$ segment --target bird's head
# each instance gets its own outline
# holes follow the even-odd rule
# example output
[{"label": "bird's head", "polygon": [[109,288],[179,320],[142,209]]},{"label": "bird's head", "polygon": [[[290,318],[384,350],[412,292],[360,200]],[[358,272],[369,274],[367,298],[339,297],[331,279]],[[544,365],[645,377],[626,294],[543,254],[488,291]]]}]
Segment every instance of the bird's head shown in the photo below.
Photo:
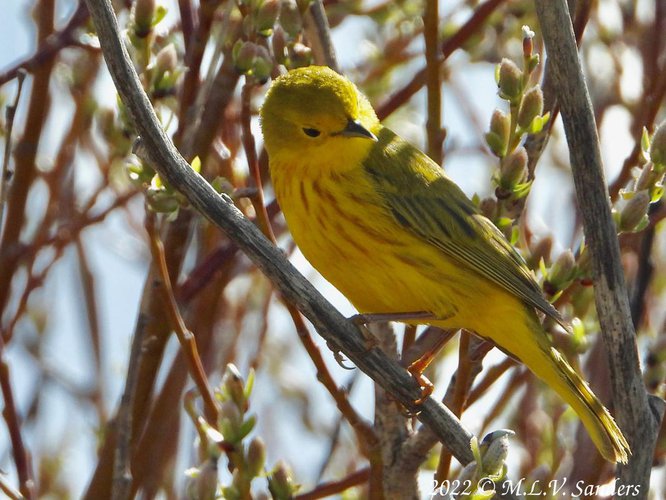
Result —
[{"label": "bird's head", "polygon": [[340,162],[347,157],[355,156],[356,152],[365,154],[377,139],[374,134],[379,124],[373,109],[367,100],[350,81],[327,67],[310,66],[293,70],[275,80],[267,93],[261,112],[261,124],[266,148],[271,160],[278,157],[288,162],[294,159],[306,157],[324,163],[336,160]]}]

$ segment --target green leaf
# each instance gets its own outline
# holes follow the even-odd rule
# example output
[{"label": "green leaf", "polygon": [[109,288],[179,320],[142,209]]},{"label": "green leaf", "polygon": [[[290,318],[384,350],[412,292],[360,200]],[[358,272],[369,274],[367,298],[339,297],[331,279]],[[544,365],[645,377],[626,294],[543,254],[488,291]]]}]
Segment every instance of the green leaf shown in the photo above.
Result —
[{"label": "green leaf", "polygon": [[244,395],[246,400],[248,400],[252,392],[255,380],[255,373],[254,369],[251,368],[249,371],[246,382],[245,381],[244,391]]},{"label": "green leaf", "polygon": [[645,126],[644,126],[642,131],[641,140],[641,148],[643,155],[644,158],[649,158],[650,142],[651,144],[649,132]]},{"label": "green leaf", "polygon": [[250,433],[254,428],[256,424],[256,416],[252,415],[244,421],[240,427],[239,432],[237,438],[239,442]]},{"label": "green leaf", "polygon": [[192,160],[190,164],[191,168],[196,172],[200,174],[201,172],[201,160],[199,156],[195,156]]},{"label": "green leaf", "polygon": [[155,10],[155,14],[153,18],[152,27],[154,27],[158,25],[165,17],[168,11],[166,7],[162,5],[158,5]]},{"label": "green leaf", "polygon": [[658,201],[663,197],[664,193],[664,189],[663,185],[659,184],[656,184],[653,188],[651,192],[651,203],[654,203]]}]

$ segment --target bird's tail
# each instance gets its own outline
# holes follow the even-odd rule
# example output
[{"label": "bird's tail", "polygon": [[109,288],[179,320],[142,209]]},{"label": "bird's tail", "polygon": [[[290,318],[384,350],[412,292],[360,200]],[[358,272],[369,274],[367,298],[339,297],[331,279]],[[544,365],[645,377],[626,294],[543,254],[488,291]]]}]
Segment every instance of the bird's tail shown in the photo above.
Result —
[{"label": "bird's tail", "polygon": [[[532,313],[516,324],[506,325],[512,331],[498,332],[496,329],[491,338],[497,345],[515,356],[521,361],[539,378],[560,395],[575,411],[586,428],[596,446],[604,458],[614,463],[626,463],[630,452],[629,446],[624,436],[609,412],[594,394],[586,383],[556,349],[552,347],[546,334],[536,316]],[[516,327],[522,331],[517,331]]]},{"label": "bird's tail", "polygon": [[596,446],[604,458],[614,463],[626,463],[631,452],[628,444],[623,434],[608,411],[590,389],[586,382],[579,376],[559,352],[551,347],[548,352],[544,352],[544,362],[529,366],[536,375],[550,383],[556,391],[576,412],[586,428]]}]

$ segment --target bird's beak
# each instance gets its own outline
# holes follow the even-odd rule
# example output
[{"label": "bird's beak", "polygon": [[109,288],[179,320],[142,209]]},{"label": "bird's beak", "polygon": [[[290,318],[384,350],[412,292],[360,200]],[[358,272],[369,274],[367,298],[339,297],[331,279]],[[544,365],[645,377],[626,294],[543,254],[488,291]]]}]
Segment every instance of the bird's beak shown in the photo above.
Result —
[{"label": "bird's beak", "polygon": [[345,128],[336,134],[345,137],[353,137],[369,139],[375,142],[378,141],[377,137],[371,132],[364,127],[361,123],[355,120],[349,119]]}]

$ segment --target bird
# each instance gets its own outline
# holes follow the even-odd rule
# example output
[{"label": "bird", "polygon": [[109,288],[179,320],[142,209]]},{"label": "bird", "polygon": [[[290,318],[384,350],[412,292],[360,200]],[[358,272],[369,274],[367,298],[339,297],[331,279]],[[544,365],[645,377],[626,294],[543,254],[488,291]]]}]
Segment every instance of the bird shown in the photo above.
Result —
[{"label": "bird", "polygon": [[575,410],[602,456],[611,463],[626,463],[631,450],[617,423],[581,377],[553,345],[537,311],[567,327],[567,322],[545,296],[525,261],[490,220],[486,218],[441,167],[420,150],[381,124],[370,102],[349,79],[325,66],[308,66],[288,71],[272,81],[260,110],[260,121],[274,193],[295,243],[312,266],[350,301],[362,316],[393,318],[409,324],[425,324],[443,328],[464,328],[489,341],[525,365]]}]

